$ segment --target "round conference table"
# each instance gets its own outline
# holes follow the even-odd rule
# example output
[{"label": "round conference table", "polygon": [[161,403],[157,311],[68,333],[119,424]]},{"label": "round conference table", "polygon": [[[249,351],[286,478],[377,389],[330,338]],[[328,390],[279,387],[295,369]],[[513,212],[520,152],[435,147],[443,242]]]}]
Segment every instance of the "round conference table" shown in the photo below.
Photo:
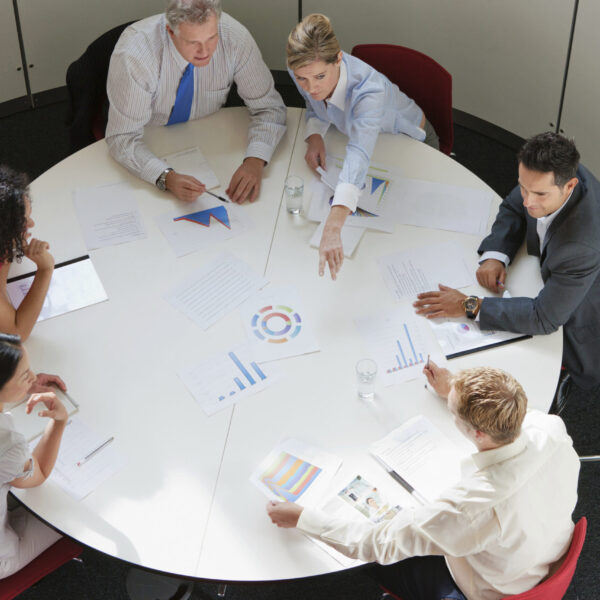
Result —
[{"label": "round conference table", "polygon": [[[87,254],[72,200],[73,189],[125,181],[133,187],[148,238],[89,252],[110,300],[39,323],[26,343],[34,370],[60,374],[80,406],[79,417],[96,431],[114,436],[114,447],[124,460],[122,469],[78,503],[50,481],[38,488],[13,491],[28,508],[58,529],[86,545],[130,563],[176,575],[224,581],[252,581],[297,578],[341,570],[340,564],[297,532],[275,528],[265,513],[266,498],[251,483],[248,477],[282,437],[290,436],[340,456],[348,464],[364,462],[370,445],[413,416],[423,413],[465,452],[474,450],[455,428],[443,402],[425,389],[421,378],[385,388],[379,380],[374,401],[364,402],[357,397],[354,364],[368,353],[353,323],[356,317],[396,307],[374,262],[377,257],[427,242],[457,240],[470,254],[475,271],[480,237],[398,224],[393,234],[366,231],[352,259],[346,259],[336,282],[317,275],[318,252],[308,244],[317,224],[287,213],[282,191],[287,174],[301,175],[305,180],[304,213],[309,205],[311,174],[304,161],[304,110],[289,108],[286,133],[265,173],[259,200],[244,207],[255,225],[251,231],[177,259],[155,222],[156,216],[185,205],[134,177],[110,158],[103,140],[67,158],[31,183],[36,237],[49,241],[56,263]],[[208,418],[176,373],[179,367],[224,351],[246,340],[242,323],[235,310],[205,331],[168,303],[162,295],[196,269],[220,255],[226,249],[274,284],[294,284],[299,291],[322,350],[281,360],[286,376],[261,392]],[[196,122],[147,130],[145,140],[159,157],[198,145],[225,189],[246,148],[248,116],[245,108],[229,108]],[[524,386],[531,407],[547,410],[552,400],[561,362],[562,336],[559,332],[449,360],[451,370],[478,365],[497,366],[513,374]],[[405,136],[380,135],[372,160],[400,168],[409,177],[479,189],[489,188],[454,160]],[[506,281],[513,295],[535,295],[541,286],[538,262],[521,252]],[[345,137],[330,129],[326,138],[328,152],[344,156]],[[32,270],[26,259],[10,275]],[[490,225],[499,199],[495,196]],[[477,286],[463,290],[482,293]]]}]

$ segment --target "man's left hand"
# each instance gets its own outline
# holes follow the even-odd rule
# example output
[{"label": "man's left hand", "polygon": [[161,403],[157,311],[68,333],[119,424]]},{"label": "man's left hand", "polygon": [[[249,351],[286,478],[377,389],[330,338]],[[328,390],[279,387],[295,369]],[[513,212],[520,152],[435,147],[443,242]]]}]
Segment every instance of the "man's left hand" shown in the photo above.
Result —
[{"label": "man's left hand", "polygon": [[60,389],[61,391],[66,392],[67,388],[65,383],[59,376],[50,374],[40,373],[36,376],[36,380],[29,389],[29,394],[41,393],[54,392],[56,388]]},{"label": "man's left hand", "polygon": [[300,516],[304,508],[291,502],[278,502],[270,501],[267,505],[266,510],[273,523],[282,528],[296,528]]},{"label": "man's left hand", "polygon": [[251,202],[255,201],[258,196],[260,189],[265,162],[261,159],[253,157],[247,157],[233,175],[226,193],[233,202],[241,204],[247,200]]},{"label": "man's left hand", "polygon": [[463,301],[467,296],[455,289],[439,284],[439,291],[433,291],[421,293],[417,295],[418,300],[413,303],[417,314],[421,314],[430,319],[444,317],[458,317],[465,316],[465,311],[463,307]]}]

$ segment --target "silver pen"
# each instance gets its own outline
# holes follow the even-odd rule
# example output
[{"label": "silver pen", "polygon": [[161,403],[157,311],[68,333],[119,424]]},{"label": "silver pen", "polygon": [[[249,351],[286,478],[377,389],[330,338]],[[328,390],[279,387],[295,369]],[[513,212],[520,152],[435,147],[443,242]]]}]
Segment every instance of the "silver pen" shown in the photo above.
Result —
[{"label": "silver pen", "polygon": [[112,437],[111,437],[103,443],[98,447],[92,451],[86,456],[75,464],[79,467],[84,464],[100,451],[103,449],[110,443],[114,440],[114,436]]}]

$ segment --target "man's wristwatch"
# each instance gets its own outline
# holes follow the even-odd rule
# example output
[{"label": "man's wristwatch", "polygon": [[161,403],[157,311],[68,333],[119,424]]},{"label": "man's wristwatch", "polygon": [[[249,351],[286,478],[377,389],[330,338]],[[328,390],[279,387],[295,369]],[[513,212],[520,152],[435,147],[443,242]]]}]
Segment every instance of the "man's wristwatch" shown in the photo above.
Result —
[{"label": "man's wristwatch", "polygon": [[468,296],[463,300],[462,305],[466,315],[470,319],[474,319],[477,315],[479,311],[481,300],[476,296]]},{"label": "man's wristwatch", "polygon": [[155,183],[157,188],[162,191],[166,191],[166,178],[168,173],[174,170],[171,168],[166,168],[160,175],[157,179]]}]

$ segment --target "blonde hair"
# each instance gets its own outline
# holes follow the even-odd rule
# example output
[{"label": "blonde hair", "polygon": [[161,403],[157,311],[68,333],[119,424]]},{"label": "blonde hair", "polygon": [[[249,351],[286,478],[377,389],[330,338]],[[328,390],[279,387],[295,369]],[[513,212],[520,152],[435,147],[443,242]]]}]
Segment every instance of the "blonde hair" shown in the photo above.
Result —
[{"label": "blonde hair", "polygon": [[330,22],[329,18],[321,14],[310,14],[295,26],[289,34],[286,48],[287,56],[287,65],[293,71],[315,61],[322,61],[328,64],[335,63],[341,49]]},{"label": "blonde hair", "polygon": [[527,398],[521,385],[509,374],[501,370],[488,367],[478,367],[461,371],[452,377],[450,382],[455,391],[457,398],[457,412],[460,417],[474,428],[487,434],[497,443],[506,444],[515,440],[520,433],[522,423],[526,413],[527,405]]}]

